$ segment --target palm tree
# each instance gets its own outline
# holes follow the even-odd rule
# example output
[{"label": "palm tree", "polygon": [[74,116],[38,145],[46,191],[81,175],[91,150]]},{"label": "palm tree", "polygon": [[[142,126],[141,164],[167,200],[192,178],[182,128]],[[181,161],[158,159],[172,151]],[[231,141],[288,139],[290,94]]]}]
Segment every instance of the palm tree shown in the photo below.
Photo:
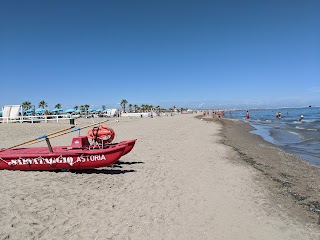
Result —
[{"label": "palm tree", "polygon": [[32,102],[26,101],[22,103],[22,106],[23,110],[27,110],[32,108],[31,103]]},{"label": "palm tree", "polygon": [[146,105],[144,104],[142,104],[141,107],[142,112],[144,112],[146,107]]},{"label": "palm tree", "polygon": [[77,110],[80,108],[78,106],[74,106],[74,109]]},{"label": "palm tree", "polygon": [[38,106],[40,107],[38,108],[44,108],[48,106],[46,102],[43,100],[41,101],[40,102]]},{"label": "palm tree", "polygon": [[132,106],[134,105],[130,104],[128,105],[129,107],[129,112],[132,112]]},{"label": "palm tree", "polygon": [[55,105],[55,108],[60,109],[61,108],[61,104],[59,103]]},{"label": "palm tree", "polygon": [[91,105],[85,104],[84,107],[84,109],[87,115],[88,112],[87,112],[90,106]]},{"label": "palm tree", "polygon": [[139,108],[137,104],[136,104],[133,106],[135,110],[136,113]]},{"label": "palm tree", "polygon": [[125,108],[127,103],[128,103],[128,101],[124,99],[122,99],[120,103],[121,106],[123,110],[123,112],[125,112]]}]

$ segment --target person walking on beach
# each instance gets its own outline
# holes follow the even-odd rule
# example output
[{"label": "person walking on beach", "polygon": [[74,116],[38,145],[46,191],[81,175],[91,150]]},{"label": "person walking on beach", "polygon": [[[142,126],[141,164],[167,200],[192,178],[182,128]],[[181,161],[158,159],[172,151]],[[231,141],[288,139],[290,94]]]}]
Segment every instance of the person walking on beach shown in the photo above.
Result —
[{"label": "person walking on beach", "polygon": [[222,114],[220,110],[219,110],[217,114],[218,114],[218,120],[221,121],[221,114]]},{"label": "person walking on beach", "polygon": [[246,113],[246,118],[249,123],[250,115],[250,114],[248,110]]}]

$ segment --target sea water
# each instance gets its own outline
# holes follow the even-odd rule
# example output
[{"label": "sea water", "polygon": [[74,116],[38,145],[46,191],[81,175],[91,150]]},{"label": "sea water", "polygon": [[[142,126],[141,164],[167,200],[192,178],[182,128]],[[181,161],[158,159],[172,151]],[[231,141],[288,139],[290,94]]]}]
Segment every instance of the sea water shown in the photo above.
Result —
[{"label": "sea water", "polygon": [[[250,114],[250,119],[249,124],[255,128],[251,133],[259,135],[265,140],[274,144],[287,152],[294,154],[306,160],[314,165],[320,166],[320,107],[307,107],[305,108],[291,108],[269,109],[254,109],[249,110]],[[225,112],[225,117],[245,120],[246,110],[239,111]],[[281,118],[276,118],[276,113],[281,113]],[[302,114],[304,118],[300,118]]]}]

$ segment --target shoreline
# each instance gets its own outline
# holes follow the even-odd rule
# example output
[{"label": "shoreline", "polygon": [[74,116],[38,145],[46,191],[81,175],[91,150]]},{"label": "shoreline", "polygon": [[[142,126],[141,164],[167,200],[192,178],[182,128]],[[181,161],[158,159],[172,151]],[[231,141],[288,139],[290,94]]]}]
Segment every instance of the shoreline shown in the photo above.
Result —
[{"label": "shoreline", "polygon": [[[262,183],[268,190],[271,199],[275,205],[285,208],[289,215],[305,223],[317,224],[320,229],[320,168],[311,164],[305,160],[293,154],[286,152],[275,145],[263,139],[261,136],[251,133],[255,128],[241,120],[235,119],[228,119],[224,118],[220,121],[214,120],[222,125],[222,129],[220,133],[222,138],[221,143],[230,147],[239,155],[242,164],[249,165],[262,174]],[[204,117],[200,117],[207,121],[213,121],[212,118]]]}]

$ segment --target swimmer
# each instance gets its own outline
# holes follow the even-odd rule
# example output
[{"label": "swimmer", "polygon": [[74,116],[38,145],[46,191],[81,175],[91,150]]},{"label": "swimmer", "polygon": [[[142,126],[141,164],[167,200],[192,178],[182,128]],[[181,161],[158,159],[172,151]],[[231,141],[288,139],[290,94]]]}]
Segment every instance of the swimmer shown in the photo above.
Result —
[{"label": "swimmer", "polygon": [[304,117],[302,114],[299,119],[299,121],[301,121],[305,118]]}]

